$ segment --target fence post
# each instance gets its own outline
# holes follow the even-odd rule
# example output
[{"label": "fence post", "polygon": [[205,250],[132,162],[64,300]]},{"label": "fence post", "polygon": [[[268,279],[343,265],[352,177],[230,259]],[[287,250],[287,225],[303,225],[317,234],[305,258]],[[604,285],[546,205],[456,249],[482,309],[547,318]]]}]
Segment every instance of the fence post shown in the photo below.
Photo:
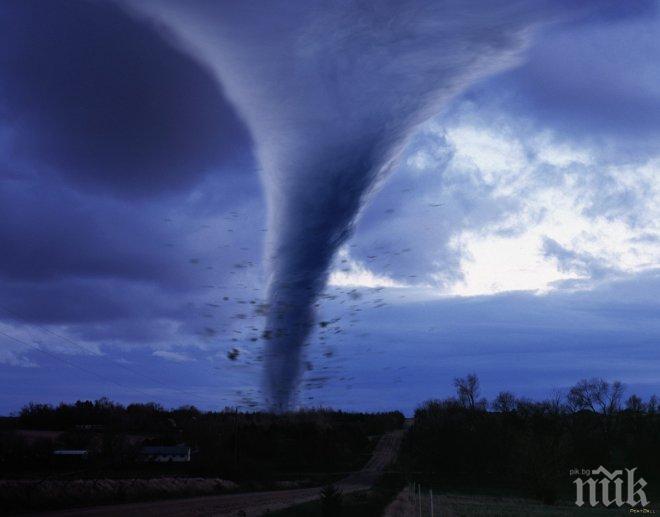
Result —
[{"label": "fence post", "polygon": [[421,485],[422,484],[418,485],[418,493],[419,511],[419,517],[422,517],[422,502],[421,489]]},{"label": "fence post", "polygon": [[431,517],[434,517],[434,509],[433,494],[432,489],[429,489],[430,503],[430,513]]}]

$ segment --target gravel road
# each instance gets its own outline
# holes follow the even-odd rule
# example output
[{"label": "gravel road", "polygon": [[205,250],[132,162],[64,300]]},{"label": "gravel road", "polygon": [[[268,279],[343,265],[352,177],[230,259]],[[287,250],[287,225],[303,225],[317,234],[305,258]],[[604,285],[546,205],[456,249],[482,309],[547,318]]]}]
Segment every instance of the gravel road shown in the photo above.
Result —
[{"label": "gravel road", "polygon": [[[44,517],[144,517],[156,516],[160,517],[217,516],[259,516],[269,510],[276,510],[318,499],[320,495],[320,487],[260,492],[243,493],[168,500],[92,507],[37,514]],[[404,431],[400,430],[383,435],[376,446],[370,459],[363,468],[338,482],[336,486],[345,493],[368,489],[372,486],[386,466],[395,460]]]}]

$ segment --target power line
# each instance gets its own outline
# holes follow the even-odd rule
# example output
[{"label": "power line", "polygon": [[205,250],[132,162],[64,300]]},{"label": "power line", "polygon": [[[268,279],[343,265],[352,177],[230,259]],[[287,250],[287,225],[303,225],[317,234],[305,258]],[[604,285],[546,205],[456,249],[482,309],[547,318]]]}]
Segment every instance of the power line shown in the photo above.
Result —
[{"label": "power line", "polygon": [[[100,359],[110,362],[123,369],[132,373],[141,378],[150,380],[168,389],[190,397],[196,398],[200,395],[170,385],[159,379],[145,374],[109,357],[105,356]],[[26,324],[32,327],[36,327],[73,345],[87,354],[89,350],[69,337],[58,333],[42,325],[30,321],[4,306],[0,305],[0,309],[21,320]],[[213,388],[223,389],[221,386],[210,386]],[[207,368],[204,368],[208,371],[215,374],[217,372],[213,372]],[[221,400],[227,400],[225,397]]]},{"label": "power line", "polygon": [[137,388],[133,388],[120,383],[110,378],[67,360],[47,351],[32,343],[22,340],[0,330],[0,334],[10,339],[23,345],[28,346],[46,355],[71,367],[78,369],[96,377],[107,382],[110,382],[122,388],[135,391],[152,398],[152,395]]},{"label": "power line", "polygon": [[[105,356],[101,360],[110,362],[123,369],[141,378],[150,380],[170,390],[184,395],[189,398],[197,399],[200,395],[172,386],[157,378],[145,374],[109,357]],[[0,304],[0,309],[17,319],[21,320],[27,325],[31,327],[35,327],[45,332],[61,339],[74,346],[85,353],[89,353],[89,350],[77,342],[67,336],[58,333],[42,325],[30,321],[15,312]],[[22,341],[1,331],[0,334],[4,335],[15,341],[20,342],[75,368],[78,368],[91,374],[109,381],[128,389],[134,389],[152,398],[154,397],[139,389],[123,385],[113,380],[101,376],[95,372],[84,368],[60,358],[52,353],[37,347],[33,344]],[[219,403],[221,401],[228,402],[227,397],[220,397]],[[216,372],[208,368],[203,368],[211,373],[216,374]],[[213,388],[222,389],[225,387],[219,386],[209,386]]]},{"label": "power line", "polygon": [[[148,379],[169,389],[180,393],[190,397],[191,396],[195,397],[196,395],[172,386],[154,377],[149,376],[111,358],[107,357],[102,357],[103,360],[108,361],[121,368],[144,379]],[[45,332],[46,332],[67,342],[81,350],[87,353],[90,352],[86,348],[67,336],[61,335],[42,325],[33,322],[29,322],[18,314],[9,309],[4,306],[0,305],[0,308],[9,314],[25,322],[25,323],[38,328]]]}]

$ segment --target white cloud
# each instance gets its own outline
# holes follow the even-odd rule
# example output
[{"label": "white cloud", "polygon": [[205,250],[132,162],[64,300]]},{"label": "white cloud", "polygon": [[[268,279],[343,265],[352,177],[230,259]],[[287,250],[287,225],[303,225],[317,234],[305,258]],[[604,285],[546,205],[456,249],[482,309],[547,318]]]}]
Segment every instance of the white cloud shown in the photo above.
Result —
[{"label": "white cloud", "polygon": [[[426,269],[418,277],[439,286],[440,292],[453,295],[481,295],[516,290],[527,290],[542,293],[567,285],[566,280],[578,280],[583,288],[607,275],[630,274],[660,266],[660,156],[643,163],[612,161],[605,148],[564,142],[547,130],[537,130],[523,120],[513,120],[502,114],[492,120],[482,120],[477,108],[466,103],[467,107],[441,127],[438,119],[425,126],[408,150],[399,172],[415,183],[416,190],[390,218],[377,224],[398,232],[390,241],[405,240],[421,260],[420,250],[437,254],[437,260],[423,262]],[[342,277],[336,270],[331,281],[347,285],[389,285],[384,280],[396,283],[399,277],[390,275],[376,263],[368,269],[362,264],[352,265]],[[578,258],[583,267],[566,268],[552,254],[544,253],[544,244],[550,240]],[[385,231],[374,228],[370,236],[382,239]],[[376,213],[382,213],[384,205],[376,208]]]},{"label": "white cloud", "polygon": [[27,367],[37,367],[38,365],[25,356],[17,352],[10,350],[0,349],[0,364],[6,364],[10,366]]},{"label": "white cloud", "polygon": [[[643,235],[658,234],[657,223],[660,197],[647,194],[658,190],[658,174],[650,175],[648,169],[659,170],[649,164],[636,168],[617,169],[614,165],[602,170],[571,169],[562,183],[537,184],[533,175],[542,174],[537,163],[523,163],[517,168],[501,173],[515,177],[508,183],[506,193],[495,189],[495,195],[515,195],[520,207],[505,220],[477,229],[465,229],[453,238],[452,244],[464,249],[461,265],[465,280],[452,288],[454,294],[483,294],[519,289],[546,291],[557,281],[580,276],[575,272],[567,272],[539,252],[544,238],[553,239],[566,248],[580,254],[586,254],[611,269],[629,273],[660,265],[660,250],[656,241],[634,239]],[[565,154],[566,148],[557,151],[547,144],[536,156],[551,158],[562,163],[585,163],[586,153],[578,151],[574,159]],[[608,196],[614,196],[624,190],[639,206],[622,206],[616,198],[608,205]],[[585,183],[583,175],[593,176],[608,174],[613,181],[600,183],[592,177]],[[512,235],[502,235],[498,230],[517,225],[520,229]],[[640,209],[642,214],[631,224],[630,211]],[[492,172],[497,183],[498,171]],[[540,209],[543,215],[536,219]]]},{"label": "white cloud", "polygon": [[576,164],[589,165],[593,164],[593,158],[588,150],[578,148],[570,145],[564,142],[555,142],[552,133],[546,131],[532,137],[532,145],[537,153],[537,158],[540,162],[548,164],[555,167],[565,167]]},{"label": "white cloud", "polygon": [[448,141],[455,148],[454,167],[468,169],[472,166],[478,169],[487,183],[501,182],[507,179],[507,175],[512,175],[526,166],[527,162],[522,145],[519,141],[503,133],[498,134],[493,131],[485,131],[481,128],[467,125],[455,126],[447,129]]},{"label": "white cloud", "polygon": [[163,359],[168,361],[177,362],[186,362],[193,361],[193,359],[187,355],[182,353],[174,352],[166,350],[157,350],[159,351],[154,351],[152,355]]},{"label": "white cloud", "polygon": [[341,248],[338,254],[338,261],[340,267],[336,267],[331,273],[328,284],[334,287],[362,287],[367,288],[390,287],[394,288],[407,286],[404,284],[396,281],[386,276],[377,275],[360,262],[350,258],[347,248]]},{"label": "white cloud", "polygon": [[456,283],[450,289],[451,294],[463,296],[490,294],[501,292],[522,290],[544,292],[548,290],[553,283],[562,280],[578,278],[578,274],[559,271],[554,263],[544,258],[540,252],[540,238],[531,231],[512,237],[504,237],[488,234],[483,236],[473,232],[463,232],[452,241],[453,245],[463,248],[461,267],[464,279]]}]

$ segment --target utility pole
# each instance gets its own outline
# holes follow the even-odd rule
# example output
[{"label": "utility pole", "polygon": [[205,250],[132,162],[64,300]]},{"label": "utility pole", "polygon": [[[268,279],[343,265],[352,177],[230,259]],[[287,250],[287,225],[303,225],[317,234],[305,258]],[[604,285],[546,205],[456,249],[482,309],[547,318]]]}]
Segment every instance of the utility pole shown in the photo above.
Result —
[{"label": "utility pole", "polygon": [[235,469],[238,470],[238,407],[237,405],[235,409],[234,434],[234,457]]}]

